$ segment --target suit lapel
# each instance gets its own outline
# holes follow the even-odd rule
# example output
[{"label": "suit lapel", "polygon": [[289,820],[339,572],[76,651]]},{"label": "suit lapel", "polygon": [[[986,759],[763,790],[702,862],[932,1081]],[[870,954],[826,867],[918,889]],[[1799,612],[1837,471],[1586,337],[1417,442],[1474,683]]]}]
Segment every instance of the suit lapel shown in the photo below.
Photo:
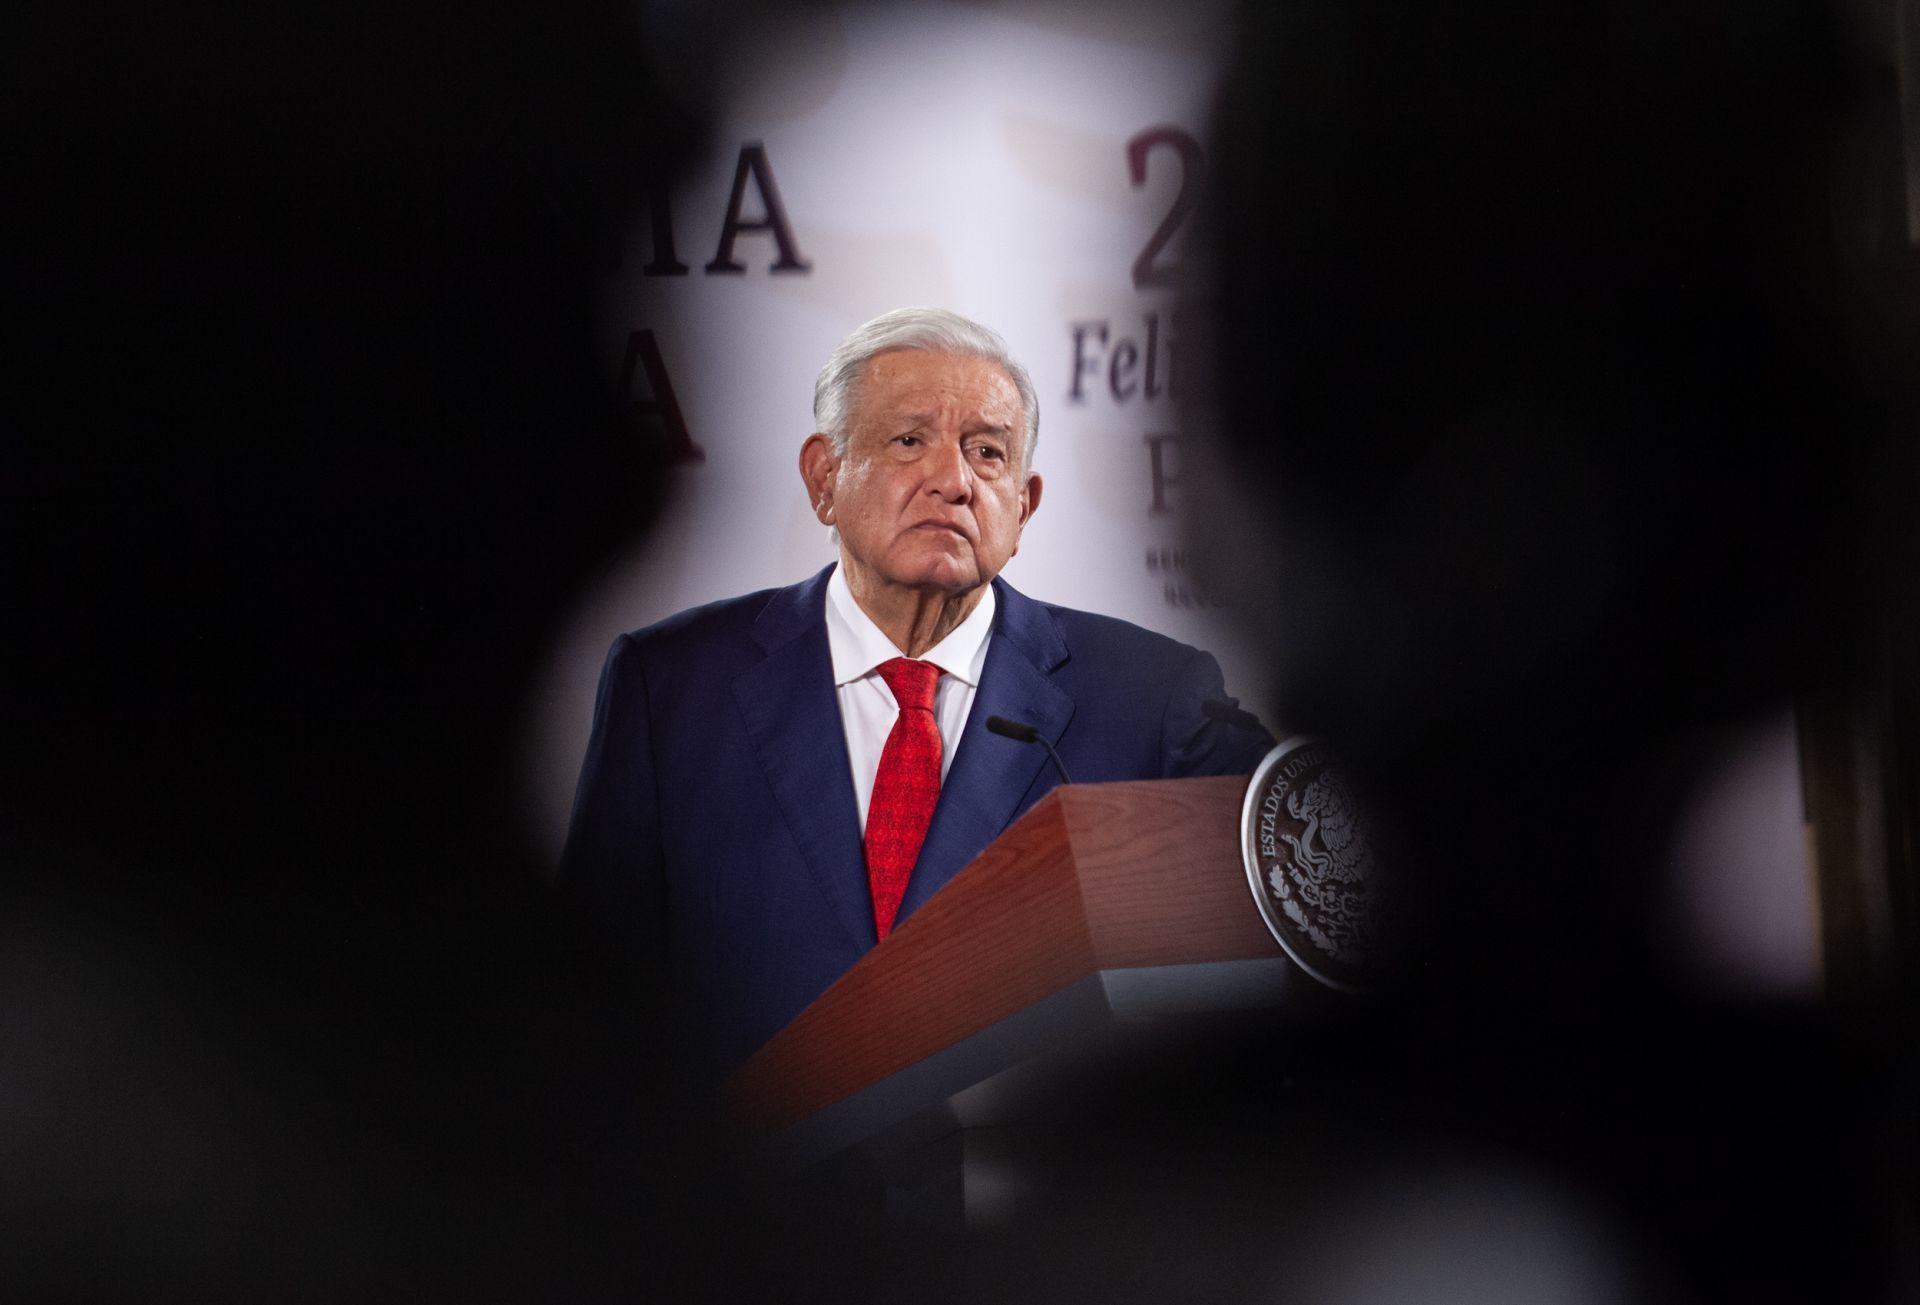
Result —
[{"label": "suit lapel", "polygon": [[995,714],[1032,725],[1051,743],[1057,744],[1075,710],[1072,698],[1052,681],[1049,674],[1068,658],[1067,647],[1047,609],[995,579],[997,609],[993,633],[979,687],[900,910],[902,918],[932,896],[1009,825],[1042,769],[1051,765],[1044,748],[989,734],[984,725]]},{"label": "suit lapel", "polygon": [[830,567],[804,583],[777,592],[753,626],[754,637],[768,653],[765,660],[736,678],[733,689],[774,797],[793,834],[807,866],[838,919],[862,950],[874,946],[877,939],[866,882],[864,857],[842,723],[836,699],[824,616],[825,584]]}]

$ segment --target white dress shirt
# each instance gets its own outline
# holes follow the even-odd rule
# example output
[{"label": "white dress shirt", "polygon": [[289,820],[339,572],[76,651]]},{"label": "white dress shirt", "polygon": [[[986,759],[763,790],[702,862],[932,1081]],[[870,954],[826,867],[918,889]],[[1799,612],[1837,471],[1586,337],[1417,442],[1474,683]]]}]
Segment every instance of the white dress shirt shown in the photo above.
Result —
[{"label": "white dress shirt", "polygon": [[[859,606],[838,566],[828,580],[825,615],[837,699],[851,765],[860,829],[864,833],[875,777],[885,743],[899,713],[898,704],[876,667],[903,654]],[[942,741],[941,775],[943,783],[974,701],[991,636],[996,600],[990,585],[975,608],[950,634],[920,658],[935,663],[945,672],[937,683],[934,711]]]}]

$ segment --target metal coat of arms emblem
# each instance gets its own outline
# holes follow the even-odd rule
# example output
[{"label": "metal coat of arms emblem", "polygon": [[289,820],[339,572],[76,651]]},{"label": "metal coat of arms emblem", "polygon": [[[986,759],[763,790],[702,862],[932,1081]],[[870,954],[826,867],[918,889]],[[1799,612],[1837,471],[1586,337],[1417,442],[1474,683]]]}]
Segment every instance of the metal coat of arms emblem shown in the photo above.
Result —
[{"label": "metal coat of arms emblem", "polygon": [[1242,856],[1253,894],[1267,926],[1292,960],[1322,983],[1345,990],[1365,988],[1381,961],[1379,877],[1361,811],[1348,784],[1324,743],[1302,736],[1283,741],[1262,760],[1247,790],[1242,813]]}]

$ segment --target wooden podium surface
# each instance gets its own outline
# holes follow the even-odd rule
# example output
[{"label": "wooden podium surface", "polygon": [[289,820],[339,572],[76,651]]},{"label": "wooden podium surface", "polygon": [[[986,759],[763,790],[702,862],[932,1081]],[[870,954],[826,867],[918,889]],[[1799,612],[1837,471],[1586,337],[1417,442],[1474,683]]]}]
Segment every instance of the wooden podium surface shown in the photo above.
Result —
[{"label": "wooden podium surface", "polygon": [[1248,779],[1231,777],[1064,786],[1046,797],[745,1064],[726,1085],[730,1111],[750,1131],[780,1131],[983,1032],[1081,981],[1104,972],[1239,961],[1271,961],[1281,955],[1250,894],[1239,849],[1240,810]]}]

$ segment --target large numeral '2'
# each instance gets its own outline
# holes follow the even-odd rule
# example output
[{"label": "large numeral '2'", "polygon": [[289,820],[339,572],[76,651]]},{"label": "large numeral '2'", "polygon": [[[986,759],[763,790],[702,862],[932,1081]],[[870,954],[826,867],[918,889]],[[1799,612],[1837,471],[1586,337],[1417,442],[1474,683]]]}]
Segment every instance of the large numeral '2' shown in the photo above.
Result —
[{"label": "large numeral '2'", "polygon": [[1131,183],[1137,189],[1146,181],[1148,156],[1155,146],[1169,145],[1177,152],[1181,167],[1181,183],[1172,205],[1132,264],[1132,281],[1136,288],[1173,285],[1178,279],[1178,271],[1170,266],[1156,266],[1155,260],[1198,203],[1205,175],[1205,159],[1200,144],[1192,135],[1177,127],[1163,125],[1146,129],[1132,137],[1125,145]]}]

